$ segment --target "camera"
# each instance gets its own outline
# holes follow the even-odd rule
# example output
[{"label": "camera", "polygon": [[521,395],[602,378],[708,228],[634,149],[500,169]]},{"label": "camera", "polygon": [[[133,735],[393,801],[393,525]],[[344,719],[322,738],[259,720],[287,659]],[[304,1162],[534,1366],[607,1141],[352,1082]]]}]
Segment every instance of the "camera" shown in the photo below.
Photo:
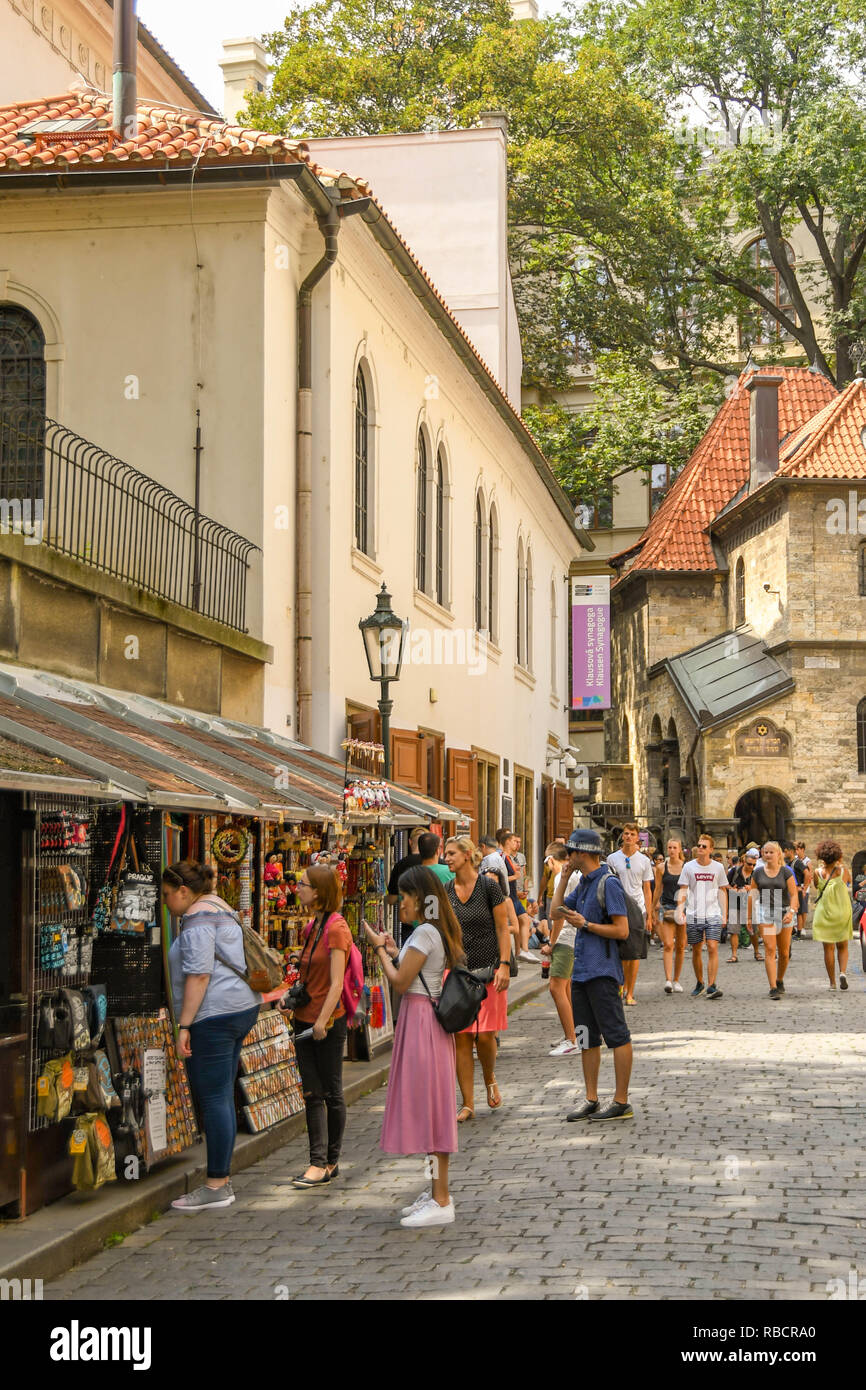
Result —
[{"label": "camera", "polygon": [[279,1007],[285,1011],[294,1011],[307,1005],[311,1002],[309,993],[305,982],[298,980],[290,988],[280,1001]]}]

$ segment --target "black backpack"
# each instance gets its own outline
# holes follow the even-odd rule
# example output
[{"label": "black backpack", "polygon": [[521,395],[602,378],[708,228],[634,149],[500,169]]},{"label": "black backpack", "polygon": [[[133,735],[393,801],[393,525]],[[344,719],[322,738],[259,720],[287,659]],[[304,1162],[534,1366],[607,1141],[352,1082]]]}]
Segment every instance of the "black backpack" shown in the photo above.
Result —
[{"label": "black backpack", "polygon": [[[637,903],[628,892],[624,892],[629,932],[627,938],[616,941],[621,960],[641,960],[647,958],[647,946],[648,936],[644,916]],[[596,891],[599,909],[603,916],[609,916],[606,905],[605,883],[615,876],[610,869],[598,882]],[[610,955],[610,939],[606,943],[606,954]]]},{"label": "black backpack", "polygon": [[476,974],[463,967],[454,967],[447,976],[438,1002],[434,1002],[421,972],[419,978],[432,1003],[438,1022],[447,1033],[457,1033],[469,1028],[476,1022],[486,995],[488,981],[480,972]]}]

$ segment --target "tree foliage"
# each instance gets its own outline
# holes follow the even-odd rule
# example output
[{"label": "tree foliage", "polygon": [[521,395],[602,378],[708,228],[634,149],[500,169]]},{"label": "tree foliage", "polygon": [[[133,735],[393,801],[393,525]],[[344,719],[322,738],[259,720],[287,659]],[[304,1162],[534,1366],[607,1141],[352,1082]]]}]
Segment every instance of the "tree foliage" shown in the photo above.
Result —
[{"label": "tree foliage", "polygon": [[[275,67],[273,91],[250,101],[250,118],[296,136],[376,134],[472,126],[485,109],[503,110],[508,118],[511,261],[524,350],[525,382],[541,395],[531,419],[569,489],[598,491],[617,471],[683,455],[737,360],[775,360],[781,351],[818,365],[841,386],[852,376],[866,340],[866,97],[866,0],[683,0],[573,0],[571,10],[541,21],[512,21],[508,0],[316,0],[310,7],[297,2],[268,44]],[[573,381],[575,363],[602,363],[595,411],[569,419],[555,400]],[[799,258],[791,265],[785,243],[798,242]]]}]

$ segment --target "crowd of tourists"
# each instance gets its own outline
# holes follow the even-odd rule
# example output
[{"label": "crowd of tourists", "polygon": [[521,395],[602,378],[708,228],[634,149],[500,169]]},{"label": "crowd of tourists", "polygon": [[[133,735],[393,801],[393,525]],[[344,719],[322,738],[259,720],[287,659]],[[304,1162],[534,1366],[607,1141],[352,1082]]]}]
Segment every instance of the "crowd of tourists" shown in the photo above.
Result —
[{"label": "crowd of tourists", "polygon": [[[538,893],[534,895],[519,837],[508,827],[476,844],[463,835],[445,841],[421,827],[410,836],[410,852],[393,867],[387,898],[399,911],[393,932],[363,928],[399,1006],[380,1145],[386,1153],[424,1156],[428,1185],[400,1214],[403,1227],[446,1226],[455,1220],[448,1165],[458,1146],[458,1127],[476,1118],[476,1058],[483,1078],[483,1100],[493,1112],[505,1103],[495,1074],[501,1034],[508,1029],[507,990],[521,960],[543,968],[563,1035],[549,1055],[581,1057],[585,1096],[567,1122],[608,1123],[634,1118],[628,1095],[633,1052],[626,1010],[636,1007],[638,974],[655,944],[663,966],[665,994],[682,994],[686,949],[690,949],[694,999],[721,1000],[720,964],[737,965],[746,951],[765,966],[771,1001],[785,996],[792,939],[803,936],[811,908],[811,936],[821,943],[830,989],[848,990],[848,947],[866,903],[866,873],[853,880],[838,843],[825,839],[811,860],[804,845],[769,841],[720,854],[708,833],[687,851],[681,839],[669,838],[665,853],[645,854],[637,824],[627,824],[618,847],[607,855],[598,830],[580,829],[547,845]],[[233,1092],[240,1048],[262,1001],[245,981],[242,931],[237,915],[213,891],[213,871],[186,860],[164,871],[163,894],[170,911],[183,921],[169,958],[180,1051],[203,1119],[208,1149],[205,1185],[171,1204],[188,1213],[234,1203],[230,1171],[236,1128]],[[305,868],[297,888],[310,917],[303,934],[291,1015],[309,1139],[309,1165],[292,1180],[298,1191],[321,1189],[337,1180],[347,1115],[342,1080],[347,1021],[342,989],[354,942],[343,915],[340,878],[327,863]],[[472,1022],[451,1032],[444,1027],[440,1006],[450,973],[472,972],[477,995]],[[598,1098],[602,1042],[613,1055],[614,1095],[606,1105]]]}]

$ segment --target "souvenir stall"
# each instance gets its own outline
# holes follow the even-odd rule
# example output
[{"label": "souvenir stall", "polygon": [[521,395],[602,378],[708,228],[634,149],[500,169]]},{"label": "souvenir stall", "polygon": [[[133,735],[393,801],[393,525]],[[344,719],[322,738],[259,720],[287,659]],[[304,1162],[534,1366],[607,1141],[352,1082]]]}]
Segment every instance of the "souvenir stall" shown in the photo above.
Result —
[{"label": "souvenir stall", "polygon": [[[390,817],[390,789],[383,777],[384,745],[348,738],[341,744],[345,755],[343,832],[345,847],[340,857],[345,866],[343,913],[361,952],[364,967],[366,1015],[362,1030],[350,1030],[348,1037],[348,1054],[350,1058],[370,1059],[392,1040],[394,1028],[391,994],[375,952],[368,944],[363,928],[365,919],[378,933],[386,930],[385,894],[389,827],[381,823],[383,815]],[[355,833],[346,832],[350,825]]]},{"label": "souvenir stall", "polygon": [[159,878],[162,870],[163,812],[122,803],[57,804],[56,798],[36,797],[35,948],[33,968],[33,1028],[30,1128],[33,1149],[43,1155],[41,1199],[48,1200],[70,1186],[90,1191],[118,1177],[132,1181],[161,1159],[184,1151],[198,1135],[187,1077],[176,1051],[172,1021],[166,1005]]}]

